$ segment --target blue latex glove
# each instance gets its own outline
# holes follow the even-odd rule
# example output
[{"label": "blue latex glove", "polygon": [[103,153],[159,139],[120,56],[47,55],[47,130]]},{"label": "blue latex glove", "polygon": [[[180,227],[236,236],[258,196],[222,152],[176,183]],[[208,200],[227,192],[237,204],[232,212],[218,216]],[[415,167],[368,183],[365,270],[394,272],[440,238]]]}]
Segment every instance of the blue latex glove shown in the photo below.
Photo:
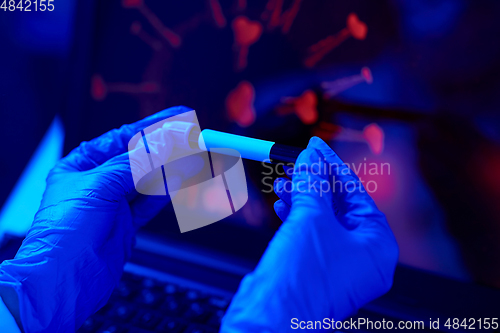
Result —
[{"label": "blue latex glove", "polygon": [[[24,242],[13,260],[3,262],[0,266],[0,286],[2,298],[9,300],[11,312],[26,332],[74,332],[92,314],[105,304],[121,276],[125,262],[130,255],[136,230],[157,214],[171,198],[167,196],[142,196],[135,191],[127,150],[129,141],[137,132],[161,120],[191,110],[185,107],[175,107],[163,111],[133,124],[109,132],[89,142],[84,142],[56,165],[47,178],[47,186],[38,212]],[[169,185],[182,182],[180,178],[170,181]],[[167,137],[163,145],[173,144]]]},{"label": "blue latex glove", "polygon": [[[398,256],[398,246],[384,215],[379,210],[358,179],[341,160],[321,139],[315,137],[310,140],[308,147],[299,157],[296,163],[292,180],[280,179],[275,183],[275,191],[281,199],[275,203],[275,211],[284,222],[273,238],[256,269],[244,278],[223,320],[221,332],[293,332],[291,321],[293,317],[301,321],[321,321],[325,318],[344,319],[364,305],[390,289]],[[344,188],[341,193],[341,185],[354,181],[358,189],[348,194]],[[327,190],[336,180],[335,191]],[[316,182],[316,190],[307,186]],[[353,191],[351,182],[347,188]]]}]

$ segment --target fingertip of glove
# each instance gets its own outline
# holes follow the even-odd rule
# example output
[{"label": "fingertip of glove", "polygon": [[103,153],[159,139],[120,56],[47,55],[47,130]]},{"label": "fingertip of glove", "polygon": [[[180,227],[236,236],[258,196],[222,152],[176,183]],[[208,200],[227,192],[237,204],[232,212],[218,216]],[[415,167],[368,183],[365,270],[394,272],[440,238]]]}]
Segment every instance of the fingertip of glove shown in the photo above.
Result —
[{"label": "fingertip of glove", "polygon": [[322,152],[322,156],[324,154],[329,154],[329,152],[333,152],[332,148],[323,140],[320,138],[315,136],[310,139],[307,149],[308,148],[313,148],[318,150]]},{"label": "fingertip of glove", "polygon": [[321,144],[322,145],[326,145],[326,142],[325,142],[320,138],[316,136],[312,136],[308,144],[308,148],[319,148]]},{"label": "fingertip of glove", "polygon": [[283,200],[279,199],[274,204],[274,209],[276,213],[280,213],[287,205]]}]

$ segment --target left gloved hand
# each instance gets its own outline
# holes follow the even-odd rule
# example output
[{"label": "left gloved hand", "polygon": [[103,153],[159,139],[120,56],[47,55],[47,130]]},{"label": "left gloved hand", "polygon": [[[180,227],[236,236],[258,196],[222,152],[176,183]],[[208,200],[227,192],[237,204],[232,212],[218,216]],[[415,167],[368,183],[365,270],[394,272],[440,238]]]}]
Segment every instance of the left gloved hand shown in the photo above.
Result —
[{"label": "left gloved hand", "polygon": [[[136,230],[157,214],[169,200],[169,196],[144,196],[137,193],[134,187],[127,149],[129,141],[136,133],[153,124],[167,118],[191,110],[185,107],[175,107],[163,111],[133,124],[109,132],[89,142],[84,142],[56,165],[47,178],[47,185],[40,208],[28,233],[14,260],[4,261],[0,266],[0,294],[19,324],[27,332],[74,332],[91,315],[105,304],[121,276],[124,264],[130,255]],[[174,143],[167,137],[163,137],[159,144],[165,145],[161,151],[169,151],[168,146]],[[180,176],[167,182],[174,187],[182,181]],[[180,170],[180,175],[186,171]]]},{"label": "left gloved hand", "polygon": [[[304,323],[327,320],[331,326],[331,319],[341,321],[365,304],[386,292],[391,286],[398,255],[398,246],[383,213],[379,211],[371,197],[367,194],[358,178],[327,144],[315,136],[310,141],[307,149],[301,153],[295,164],[292,181],[278,178],[274,188],[280,198],[275,205],[275,210],[284,223],[277,232],[255,270],[244,278],[223,320],[221,333],[250,332],[292,332],[305,327]],[[314,330],[332,329],[326,325]]]}]

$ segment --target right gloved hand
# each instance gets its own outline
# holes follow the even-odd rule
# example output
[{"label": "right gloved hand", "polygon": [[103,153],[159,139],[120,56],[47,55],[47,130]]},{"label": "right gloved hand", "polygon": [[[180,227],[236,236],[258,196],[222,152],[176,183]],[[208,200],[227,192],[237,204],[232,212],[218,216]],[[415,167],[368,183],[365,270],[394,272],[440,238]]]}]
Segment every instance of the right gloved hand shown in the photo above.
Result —
[{"label": "right gloved hand", "polygon": [[379,211],[371,197],[367,194],[359,180],[325,142],[315,136],[296,162],[292,181],[280,178],[275,184],[275,190],[281,200],[276,202],[275,209],[278,215],[284,222],[272,240],[256,269],[244,278],[223,320],[221,332],[295,332],[292,319],[299,321],[321,321],[325,318],[332,318],[338,321],[346,318],[365,304],[388,291],[391,286],[398,255],[398,246],[384,215]]}]

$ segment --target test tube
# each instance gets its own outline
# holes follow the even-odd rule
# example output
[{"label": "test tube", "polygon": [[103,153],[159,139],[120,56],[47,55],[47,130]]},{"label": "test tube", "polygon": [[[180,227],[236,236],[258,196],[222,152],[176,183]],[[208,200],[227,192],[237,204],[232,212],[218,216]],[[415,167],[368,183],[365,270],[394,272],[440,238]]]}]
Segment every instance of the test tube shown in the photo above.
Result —
[{"label": "test tube", "polygon": [[178,121],[170,123],[166,130],[171,131],[176,144],[185,148],[206,151],[216,148],[227,148],[235,150],[239,152],[242,158],[262,162],[275,163],[294,163],[300,154],[305,149],[279,144],[274,142],[221,132],[209,129],[202,130],[192,124]]}]

